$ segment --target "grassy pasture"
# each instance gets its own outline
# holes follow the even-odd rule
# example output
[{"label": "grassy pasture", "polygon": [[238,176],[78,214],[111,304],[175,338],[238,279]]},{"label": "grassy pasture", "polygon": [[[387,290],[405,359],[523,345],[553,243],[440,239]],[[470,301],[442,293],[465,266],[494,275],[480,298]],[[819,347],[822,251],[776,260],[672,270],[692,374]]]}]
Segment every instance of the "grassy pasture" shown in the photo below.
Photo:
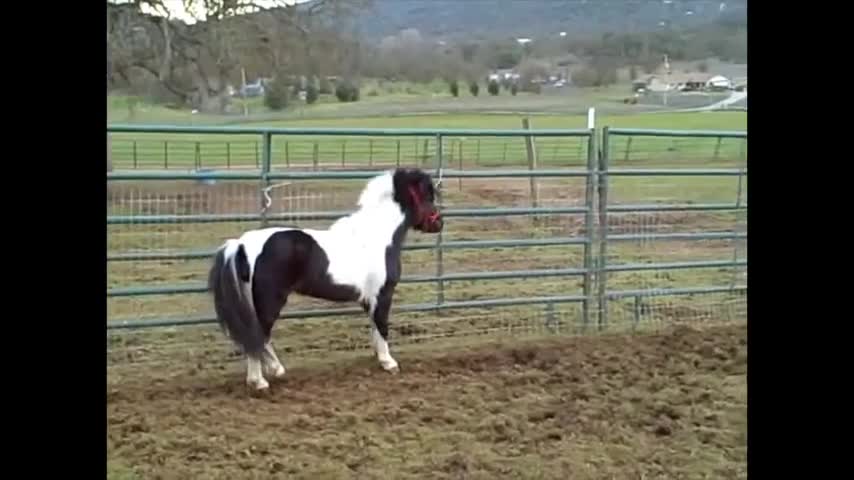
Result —
[{"label": "grassy pasture", "polygon": [[[259,136],[216,134],[197,135],[181,134],[112,134],[113,163],[116,169],[189,168],[222,168],[259,167],[263,148]],[[436,141],[435,137],[359,137],[295,135],[274,137],[272,155],[273,168],[299,167],[384,166],[415,163],[434,164]],[[710,165],[727,164],[727,160],[743,158],[746,154],[744,142],[736,139],[696,138],[692,139],[632,138],[618,137],[612,146],[612,155],[627,161],[677,165],[690,161],[692,165]],[[296,128],[379,128],[516,129],[521,127],[519,115],[427,115],[403,117],[333,119],[254,123],[249,125]],[[490,166],[515,166],[528,164],[523,138],[474,137],[464,138],[444,138],[445,157],[450,164],[466,168]],[[710,130],[746,130],[746,114],[731,112],[660,114],[599,117],[598,127]],[[587,153],[586,139],[578,137],[536,138],[539,163],[544,166],[563,166],[584,165]],[[586,117],[549,115],[532,118],[533,128],[586,128]]]}]

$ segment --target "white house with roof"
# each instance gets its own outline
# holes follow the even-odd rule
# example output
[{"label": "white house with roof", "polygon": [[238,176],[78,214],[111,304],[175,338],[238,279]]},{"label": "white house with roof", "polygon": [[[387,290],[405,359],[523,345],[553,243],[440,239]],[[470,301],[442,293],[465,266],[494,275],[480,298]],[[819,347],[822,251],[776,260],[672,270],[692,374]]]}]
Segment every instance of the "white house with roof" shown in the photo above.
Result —
[{"label": "white house with roof", "polygon": [[731,80],[722,75],[714,75],[706,81],[706,87],[712,89],[724,89],[728,90],[733,88],[733,84]]}]

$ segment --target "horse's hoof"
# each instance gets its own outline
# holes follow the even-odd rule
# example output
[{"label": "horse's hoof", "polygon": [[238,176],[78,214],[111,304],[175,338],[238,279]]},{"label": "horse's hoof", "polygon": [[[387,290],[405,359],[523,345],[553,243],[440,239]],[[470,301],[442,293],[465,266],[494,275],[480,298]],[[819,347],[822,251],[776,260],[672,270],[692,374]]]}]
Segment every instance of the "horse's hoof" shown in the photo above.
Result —
[{"label": "horse's hoof", "polygon": [[269,383],[263,379],[259,379],[261,380],[247,382],[247,386],[251,392],[261,394],[267,392],[269,389]]},{"label": "horse's hoof", "polygon": [[268,378],[272,378],[277,380],[285,377],[286,373],[286,369],[282,365],[278,365],[276,369],[266,369],[265,374]]},{"label": "horse's hoof", "polygon": [[279,366],[279,368],[270,375],[275,379],[279,380],[284,378],[286,374],[286,370],[283,366]]},{"label": "horse's hoof", "polygon": [[398,374],[399,372],[399,367],[397,363],[393,363],[391,364],[381,364],[381,367],[387,372],[391,374]]}]

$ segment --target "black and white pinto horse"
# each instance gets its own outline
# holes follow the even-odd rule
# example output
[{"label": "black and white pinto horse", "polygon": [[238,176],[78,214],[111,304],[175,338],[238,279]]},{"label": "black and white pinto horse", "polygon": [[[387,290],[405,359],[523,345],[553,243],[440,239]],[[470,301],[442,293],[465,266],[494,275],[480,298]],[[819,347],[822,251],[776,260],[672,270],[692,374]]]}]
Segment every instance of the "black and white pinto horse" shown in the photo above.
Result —
[{"label": "black and white pinto horse", "polygon": [[389,314],[395,289],[401,277],[401,247],[410,228],[430,234],[442,231],[442,220],[435,204],[435,190],[430,176],[418,169],[396,169],[372,178],[360,194],[357,211],[337,220],[327,230],[275,227],[247,231],[238,238],[227,240],[218,250],[209,273],[208,286],[213,295],[216,314],[223,331],[247,356],[247,385],[254,390],[265,390],[270,386],[265,377],[280,378],[286,373],[271,344],[271,331],[290,294],[294,293],[336,302],[359,302],[372,321],[371,341],[382,369],[395,373],[399,366],[389,352],[388,342]]}]

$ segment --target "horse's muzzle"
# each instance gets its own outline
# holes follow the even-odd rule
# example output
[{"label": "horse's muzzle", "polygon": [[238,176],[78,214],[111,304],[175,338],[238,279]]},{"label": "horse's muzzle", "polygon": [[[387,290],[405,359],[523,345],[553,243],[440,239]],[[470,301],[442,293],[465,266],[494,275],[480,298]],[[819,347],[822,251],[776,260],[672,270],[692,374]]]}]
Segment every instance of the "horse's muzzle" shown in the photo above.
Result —
[{"label": "horse's muzzle", "polygon": [[434,211],[434,212],[427,216],[424,220],[422,224],[422,230],[426,233],[437,233],[441,231],[443,227],[443,221],[438,211]]}]

